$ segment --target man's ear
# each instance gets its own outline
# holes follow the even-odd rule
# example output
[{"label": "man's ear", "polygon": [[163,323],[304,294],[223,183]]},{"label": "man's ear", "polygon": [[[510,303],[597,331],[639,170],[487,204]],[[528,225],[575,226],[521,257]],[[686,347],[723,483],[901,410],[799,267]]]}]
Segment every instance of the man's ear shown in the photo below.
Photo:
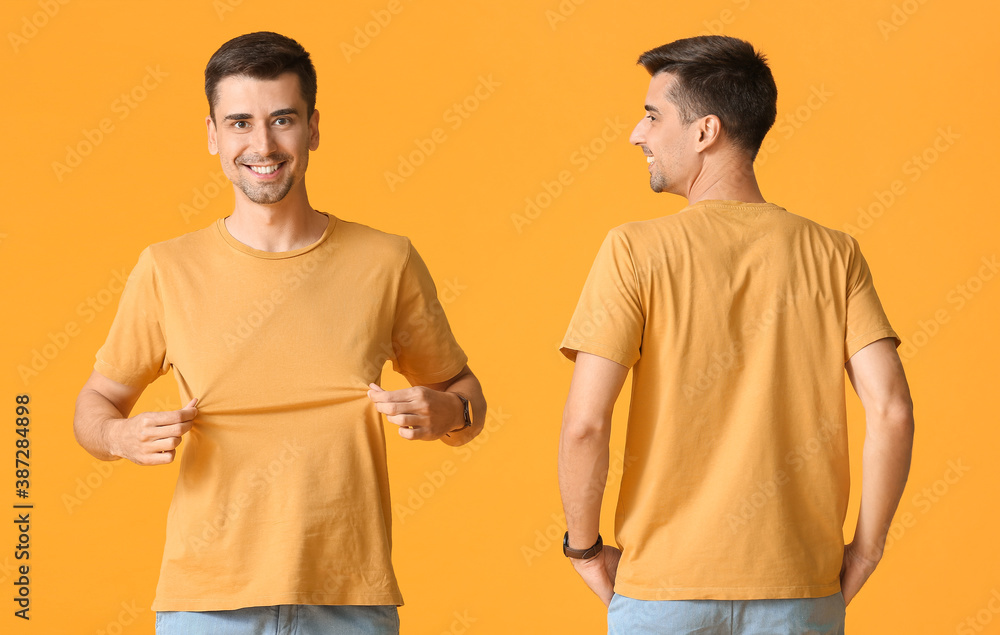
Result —
[{"label": "man's ear", "polygon": [[213,120],[211,116],[207,116],[206,121],[208,140],[208,148],[211,155],[215,155],[218,154],[217,131]]},{"label": "man's ear", "polygon": [[698,135],[695,144],[695,150],[699,152],[703,151],[719,141],[722,136],[722,127],[720,119],[715,115],[708,115],[703,117],[695,122],[697,135]]},{"label": "man's ear", "polygon": [[320,113],[315,108],[309,120],[309,129],[310,133],[309,146],[309,150],[313,151],[317,150],[319,143],[319,119]]}]

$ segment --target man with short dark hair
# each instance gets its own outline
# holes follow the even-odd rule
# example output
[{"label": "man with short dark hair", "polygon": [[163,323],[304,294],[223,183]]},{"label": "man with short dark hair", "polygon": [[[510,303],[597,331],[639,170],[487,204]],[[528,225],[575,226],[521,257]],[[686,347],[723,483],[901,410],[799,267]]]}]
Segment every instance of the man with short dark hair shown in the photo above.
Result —
[{"label": "man with short dark hair", "polygon": [[[320,143],[315,71],[307,52],[293,39],[262,31],[238,37],[221,46],[206,67],[208,145],[234,186],[235,204],[232,214],[202,229],[146,247],[130,275],[108,337],[78,398],[73,428],[81,445],[103,461],[125,458],[143,466],[168,464],[185,434],[187,441],[169,514],[161,573],[153,606],[158,634],[227,633],[398,633],[401,597],[390,561],[391,515],[382,412],[405,439],[438,440],[454,446],[469,442],[483,428],[486,406],[482,391],[450,329],[427,268],[409,240],[311,208],[304,180],[309,154]],[[176,411],[129,414],[145,387],[172,367],[185,407]],[[413,387],[389,392],[377,386],[387,359]]]},{"label": "man with short dark hair", "polygon": [[[564,551],[590,588],[607,604],[609,633],[843,633],[845,608],[881,559],[888,529],[908,475],[913,433],[912,401],[896,348],[900,342],[885,316],[857,240],[764,201],[753,172],[753,160],[776,115],[776,88],[765,58],[746,42],[722,35],[682,39],[643,53],[639,61],[651,75],[645,112],[629,139],[646,154],[652,190],[686,197],[689,205],[674,215],[612,228],[599,251],[560,349],[576,363],[564,412],[559,455],[559,478],[567,524]],[[615,537],[622,550],[605,546],[599,534],[600,507],[607,476],[612,410],[630,367],[634,373]],[[853,541],[845,546],[843,533],[849,490],[844,368],[867,412],[861,508]]]}]

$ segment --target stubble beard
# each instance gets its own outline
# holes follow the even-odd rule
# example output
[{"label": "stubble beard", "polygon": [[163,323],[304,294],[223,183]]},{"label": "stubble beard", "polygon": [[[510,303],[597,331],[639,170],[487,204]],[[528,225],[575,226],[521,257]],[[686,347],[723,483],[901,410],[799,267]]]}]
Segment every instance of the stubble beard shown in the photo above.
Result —
[{"label": "stubble beard", "polygon": [[[288,155],[277,155],[268,158],[280,162],[285,162],[281,169],[286,172],[283,176],[281,181],[270,183],[254,183],[249,175],[245,173],[246,168],[244,163],[261,163],[265,160],[252,157],[238,157],[236,161],[239,177],[237,185],[247,198],[256,204],[267,205],[279,202],[286,196],[293,186],[293,176],[289,169],[292,157]],[[307,165],[308,158],[305,154],[302,162]]]},{"label": "stubble beard", "polygon": [[665,177],[654,168],[653,172],[650,176],[650,186],[653,191],[657,193],[661,193],[665,191],[668,185]]}]

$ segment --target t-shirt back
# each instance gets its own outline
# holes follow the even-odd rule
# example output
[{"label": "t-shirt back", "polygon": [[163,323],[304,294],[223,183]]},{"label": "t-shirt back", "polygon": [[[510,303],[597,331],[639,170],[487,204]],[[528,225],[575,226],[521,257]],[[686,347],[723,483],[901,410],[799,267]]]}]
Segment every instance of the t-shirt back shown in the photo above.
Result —
[{"label": "t-shirt back", "polygon": [[773,205],[712,200],[698,202],[671,216],[622,225],[608,232],[590,272],[560,350],[572,360],[580,350],[633,368],[633,380],[622,481],[616,516],[616,538],[623,551],[615,592],[637,599],[758,599],[826,596],[838,592],[843,548],[843,529],[849,491],[844,364],[856,351],[879,338],[895,337],[874,288],[871,274],[855,239]]}]

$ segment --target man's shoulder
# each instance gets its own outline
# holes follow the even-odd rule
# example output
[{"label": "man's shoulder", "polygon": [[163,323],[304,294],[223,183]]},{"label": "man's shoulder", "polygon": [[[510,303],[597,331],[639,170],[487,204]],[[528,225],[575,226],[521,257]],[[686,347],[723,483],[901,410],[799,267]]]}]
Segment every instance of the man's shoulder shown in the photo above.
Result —
[{"label": "man's shoulder", "polygon": [[346,220],[339,218],[333,236],[332,249],[350,253],[350,259],[357,263],[365,263],[365,267],[390,272],[392,276],[399,276],[406,266],[412,249],[409,237],[380,230],[360,222]]},{"label": "man's shoulder", "polygon": [[646,243],[658,243],[668,238],[672,235],[679,235],[687,231],[691,218],[685,218],[683,214],[676,213],[670,215],[642,220],[628,221],[612,227],[608,229],[606,239],[613,239],[620,240],[630,246],[640,246]]},{"label": "man's shoulder", "polygon": [[217,220],[204,227],[167,239],[149,244],[143,251],[159,260],[172,258],[185,257],[189,258],[206,248],[211,246],[218,238]]},{"label": "man's shoulder", "polygon": [[154,266],[158,268],[185,261],[196,259],[199,254],[212,247],[213,242],[216,238],[212,235],[218,232],[214,222],[210,225],[180,235],[150,244],[141,250],[137,259],[139,265]]},{"label": "man's shoulder", "polygon": [[[685,209],[676,213],[655,218],[622,223],[608,230],[607,238],[620,240],[631,250],[642,250],[648,248],[659,252],[665,244],[675,246],[689,243],[693,236],[702,236],[714,230],[711,219],[700,210]],[[767,213],[768,232],[775,232],[789,242],[806,240],[816,249],[828,255],[835,253],[850,254],[859,248],[856,239],[848,233],[822,224],[810,218],[795,213],[775,203]]]},{"label": "man's shoulder", "polygon": [[790,224],[798,224],[818,232],[825,233],[829,235],[834,236],[841,240],[850,241],[850,235],[843,231],[822,224],[817,221],[805,216],[790,211],[784,207],[780,207],[783,219]]},{"label": "man's shoulder", "polygon": [[827,226],[807,217],[796,214],[782,208],[782,215],[785,225],[814,237],[820,237],[825,244],[839,252],[851,252],[857,248],[857,241],[852,235],[844,231]]},{"label": "man's shoulder", "polygon": [[406,236],[381,230],[360,222],[347,220],[338,217],[337,224],[333,235],[338,244],[353,244],[362,248],[368,253],[374,256],[380,255],[385,256],[406,255],[410,247],[410,240]]},{"label": "man's shoulder", "polygon": [[609,229],[608,234],[620,237],[627,240],[642,240],[646,237],[667,235],[673,233],[684,233],[693,229],[697,231],[696,227],[702,220],[698,210],[684,208],[673,213],[648,219],[629,221],[620,224]]}]

